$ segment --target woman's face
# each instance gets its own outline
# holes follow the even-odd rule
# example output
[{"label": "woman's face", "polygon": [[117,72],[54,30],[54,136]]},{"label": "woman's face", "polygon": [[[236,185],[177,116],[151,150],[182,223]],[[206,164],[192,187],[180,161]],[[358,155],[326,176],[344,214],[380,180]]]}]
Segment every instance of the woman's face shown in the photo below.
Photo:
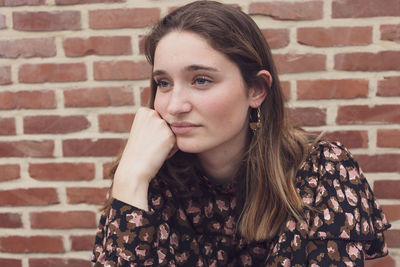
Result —
[{"label": "woman's face", "polygon": [[170,126],[176,136],[178,149],[190,153],[221,152],[244,147],[248,131],[248,111],[250,102],[247,89],[242,78],[239,68],[223,54],[211,47],[204,38],[191,32],[173,31],[162,38],[158,44],[155,52],[153,78],[158,85],[155,97],[154,105],[155,109]]}]

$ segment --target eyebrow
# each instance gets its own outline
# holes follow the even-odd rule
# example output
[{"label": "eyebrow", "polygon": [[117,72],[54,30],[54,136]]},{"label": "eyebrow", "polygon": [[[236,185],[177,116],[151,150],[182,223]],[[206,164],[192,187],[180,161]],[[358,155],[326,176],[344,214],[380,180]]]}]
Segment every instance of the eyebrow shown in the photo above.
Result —
[{"label": "eyebrow", "polygon": [[[215,72],[219,72],[219,70],[215,68],[207,66],[201,65],[190,65],[186,67],[185,66],[184,70],[190,72],[201,70],[211,71]],[[156,70],[152,73],[152,77],[159,76],[157,75],[162,75],[168,73],[164,70]]]}]

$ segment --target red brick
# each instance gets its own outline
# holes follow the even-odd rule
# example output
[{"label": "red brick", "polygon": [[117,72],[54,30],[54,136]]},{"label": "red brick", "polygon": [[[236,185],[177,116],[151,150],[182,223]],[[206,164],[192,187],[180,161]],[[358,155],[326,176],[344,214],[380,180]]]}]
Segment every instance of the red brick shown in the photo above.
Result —
[{"label": "red brick", "polygon": [[377,146],[379,147],[383,147],[400,148],[400,130],[392,129],[382,129],[377,131]]},{"label": "red brick", "polygon": [[384,96],[388,97],[395,96],[400,96],[400,76],[397,76],[393,77],[384,77],[384,79],[378,81],[378,90],[376,95],[379,96]]},{"label": "red brick", "polygon": [[72,259],[68,258],[67,259],[63,258],[30,258],[29,261],[29,267],[55,267],[53,266],[62,267],[88,267],[92,266],[92,265],[89,260],[76,259]]},{"label": "red brick", "polygon": [[286,47],[289,43],[289,30],[287,29],[262,29],[262,33],[264,37],[267,41],[271,49],[274,49]]},{"label": "red brick", "polygon": [[30,215],[31,228],[36,229],[62,229],[85,228],[96,228],[96,216],[94,212],[84,211],[68,211],[64,212],[48,211],[43,212],[31,212]]},{"label": "red brick", "polygon": [[325,139],[332,141],[339,141],[344,145],[349,148],[368,148],[368,135],[367,131],[359,131],[353,130],[355,131],[330,131],[325,133],[323,137]]},{"label": "red brick", "polygon": [[20,6],[27,5],[31,6],[44,5],[46,2],[46,0],[1,0],[0,2],[0,6]]},{"label": "red brick", "polygon": [[62,236],[41,236],[32,236],[28,237],[24,236],[14,236],[0,237],[0,252],[19,253],[56,253],[65,252],[64,247],[62,241]]},{"label": "red brick", "polygon": [[117,153],[121,151],[126,141],[122,139],[112,138],[107,138],[109,139],[103,138],[105,139],[90,140],[92,139],[72,139],[64,140],[62,144],[63,150],[63,155],[67,157],[92,156],[103,156],[108,157],[117,155]]},{"label": "red brick", "polygon": [[0,29],[2,29],[6,28],[6,19],[5,15],[1,14],[0,15]]},{"label": "red brick", "polygon": [[400,180],[378,180],[374,182],[374,193],[377,198],[386,199],[400,199]]},{"label": "red brick", "polygon": [[21,214],[15,213],[0,213],[0,228],[20,228],[22,227]]},{"label": "red brick", "polygon": [[381,40],[396,41],[400,41],[400,24],[396,24],[398,25],[381,25],[380,28],[381,36]]},{"label": "red brick", "polygon": [[54,141],[50,140],[37,141],[33,140],[23,140],[21,141],[0,141],[0,157],[53,157],[54,147]]},{"label": "red brick", "polygon": [[326,70],[326,56],[321,54],[275,54],[274,57],[279,73],[295,73],[315,71]]},{"label": "red brick", "polygon": [[20,67],[18,75],[20,82],[25,83],[33,83],[56,82],[61,82],[86,81],[86,67],[84,63],[62,63],[58,64],[54,63],[46,63],[42,64],[25,64]]},{"label": "red brick", "polygon": [[94,164],[90,163],[29,163],[29,175],[33,178],[37,180],[57,181],[70,181],[91,180],[94,178],[95,172],[95,168]]},{"label": "red brick", "polygon": [[0,118],[0,135],[15,135],[16,133],[15,119],[13,118]]},{"label": "red brick", "polygon": [[393,258],[389,255],[388,255],[384,257],[371,260],[366,260],[365,263],[365,267],[395,267],[396,265],[396,264]]},{"label": "red brick", "polygon": [[134,100],[133,95],[132,88],[128,87],[102,87],[98,88],[86,88],[70,90],[64,90],[65,107],[90,107],[113,106],[117,106],[130,105],[134,104]]},{"label": "red brick", "polygon": [[153,24],[159,20],[160,16],[160,8],[135,8],[133,9],[123,9],[101,10],[97,10],[89,11],[89,24],[90,28],[95,29],[106,29],[129,28],[139,28],[149,26]]},{"label": "red brick", "polygon": [[22,261],[19,259],[13,259],[1,258],[0,261],[0,266],[11,267],[22,267]]},{"label": "red brick", "polygon": [[400,70],[400,51],[383,51],[376,53],[362,52],[348,53],[344,53],[336,54],[334,58],[334,67],[336,70],[359,71],[370,71],[393,70]]},{"label": "red brick", "polygon": [[365,172],[400,172],[400,154],[380,154],[378,155],[356,155],[355,158],[359,161],[360,165],[364,171]]},{"label": "red brick", "polygon": [[13,27],[15,30],[28,31],[49,31],[72,30],[77,30],[81,29],[81,16],[79,11],[61,11],[47,12],[41,11],[39,12],[13,12]]},{"label": "red brick", "polygon": [[56,5],[67,5],[84,4],[102,3],[113,3],[124,2],[127,0],[56,0]]},{"label": "red brick", "polygon": [[151,66],[145,61],[139,61],[137,62],[126,60],[122,61],[100,61],[94,62],[93,66],[94,72],[94,80],[135,80],[146,79],[150,78],[151,70]]},{"label": "red brick", "polygon": [[85,116],[73,115],[69,116],[47,115],[42,116],[38,115],[36,116],[30,116],[24,117],[23,121],[24,125],[24,134],[45,134],[43,133],[61,134],[75,132],[80,131],[86,129],[90,127],[90,123]]},{"label": "red brick", "polygon": [[5,85],[10,84],[12,83],[11,78],[11,66],[0,66],[0,85]]},{"label": "red brick", "polygon": [[105,179],[109,179],[113,178],[111,176],[111,172],[110,174],[112,167],[113,169],[114,163],[115,162],[105,162],[107,163],[103,163],[103,178]]},{"label": "red brick", "polygon": [[264,15],[269,16],[275,19],[284,20],[315,20],[323,18],[323,1],[315,1],[291,2],[275,1],[271,2],[261,3],[263,2],[251,3],[249,6],[249,15]]},{"label": "red brick", "polygon": [[297,28],[297,34],[298,42],[301,44],[319,47],[344,46],[365,45],[371,44],[372,40],[372,27],[333,27],[329,28],[317,27],[310,28]]},{"label": "red brick", "polygon": [[366,98],[368,94],[369,86],[368,80],[364,79],[345,79],[341,80],[301,80],[297,81],[297,93],[298,99],[335,99],[362,98]]},{"label": "red brick", "polygon": [[19,91],[17,92],[0,92],[0,110],[3,109],[48,109],[55,108],[56,104],[55,93],[52,91]]},{"label": "red brick", "polygon": [[400,105],[376,105],[371,107],[366,105],[351,105],[349,106],[343,106],[339,107],[337,116],[336,121],[339,124],[373,124],[396,123],[400,123]]},{"label": "red brick", "polygon": [[389,16],[400,16],[400,6],[398,0],[385,0],[384,5],[381,0],[334,0],[332,3],[332,18],[357,18],[366,17]]},{"label": "red brick", "polygon": [[400,205],[396,204],[392,205],[381,205],[381,207],[383,210],[385,214],[387,219],[389,222],[393,222],[399,220],[400,220]]},{"label": "red brick", "polygon": [[0,165],[0,181],[5,181],[14,180],[20,178],[20,166],[17,164],[4,164]]},{"label": "red brick", "polygon": [[298,126],[317,126],[326,125],[326,109],[315,108],[311,107],[302,108],[298,107],[299,108],[290,108],[285,111],[288,113],[289,120],[293,123]]},{"label": "red brick", "polygon": [[4,190],[0,190],[0,206],[45,206],[59,203],[58,195],[54,188],[30,188],[28,189],[20,189]]},{"label": "red brick", "polygon": [[104,204],[104,203],[107,191],[108,192],[109,188],[102,188],[82,187],[72,187],[66,189],[67,199],[67,203],[70,204],[82,204],[80,203],[99,205]]},{"label": "red brick", "polygon": [[115,36],[111,37],[98,36],[94,37],[90,37],[86,39],[82,38],[68,38],[63,41],[63,45],[66,56],[73,57],[79,57],[89,55],[128,55],[132,54],[131,43],[131,37],[127,36]]},{"label": "red brick", "polygon": [[149,106],[150,102],[150,94],[151,96],[150,88],[148,87],[141,87],[140,89],[141,105],[144,106]]},{"label": "red brick", "polygon": [[144,35],[139,35],[139,52],[140,54],[144,54],[145,50],[144,52],[145,48],[145,44],[146,36]]},{"label": "red brick", "polygon": [[129,132],[131,128],[134,117],[134,114],[101,114],[98,119],[99,121],[99,131],[102,132]]},{"label": "red brick", "polygon": [[87,235],[83,236],[72,236],[70,237],[71,245],[71,250],[74,251],[89,251],[93,249],[93,245],[95,240],[94,237],[94,235]]},{"label": "red brick", "polygon": [[390,230],[389,229],[386,233],[385,231],[385,238],[388,245],[388,247],[393,248],[400,248],[400,229],[394,229]]},{"label": "red brick", "polygon": [[0,40],[0,57],[11,58],[16,58],[21,57],[25,58],[38,57],[51,57],[56,56],[56,52],[55,39],[53,38],[31,38],[27,39],[5,40]]},{"label": "red brick", "polygon": [[282,81],[280,82],[281,86],[281,89],[284,95],[285,100],[288,101],[291,97],[291,86],[289,81]]}]

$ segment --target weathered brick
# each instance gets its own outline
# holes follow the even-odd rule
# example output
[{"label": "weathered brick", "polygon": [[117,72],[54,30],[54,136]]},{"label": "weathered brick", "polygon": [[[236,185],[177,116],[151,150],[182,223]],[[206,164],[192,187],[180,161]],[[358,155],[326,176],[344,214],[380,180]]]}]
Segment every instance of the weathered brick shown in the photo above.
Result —
[{"label": "weathered brick", "polygon": [[151,93],[150,91],[150,87],[142,87],[141,86],[140,91],[141,102],[140,102],[142,106],[149,106],[150,102],[150,97]]},{"label": "weathered brick", "polygon": [[400,199],[400,181],[398,180],[378,180],[374,182],[374,193],[377,198],[386,199]]},{"label": "weathered brick", "polygon": [[385,214],[388,221],[391,222],[395,221],[400,220],[400,205],[396,204],[384,204],[386,205],[381,205],[381,207],[383,210]]},{"label": "weathered brick", "polygon": [[376,105],[371,107],[366,105],[357,105],[343,106],[339,107],[337,116],[336,121],[339,124],[372,124],[395,123],[400,123],[400,105],[391,105]]},{"label": "weathered brick", "polygon": [[56,103],[55,94],[53,91],[27,91],[9,92],[0,92],[0,110],[3,109],[51,109],[56,107]]},{"label": "weathered brick", "polygon": [[378,81],[378,90],[376,95],[379,96],[391,97],[392,96],[400,96],[400,76],[395,76],[393,77],[384,77],[384,79]]},{"label": "weathered brick", "polygon": [[303,72],[320,71],[326,69],[326,56],[321,54],[276,54],[273,56],[279,73],[298,73]]},{"label": "weathered brick", "polygon": [[393,258],[389,255],[386,256],[381,258],[377,258],[372,260],[366,260],[365,263],[365,267],[395,267],[396,265],[396,264]]},{"label": "weathered brick", "polygon": [[134,62],[134,61],[125,60],[123,61],[100,61],[94,62],[93,66],[94,72],[94,80],[135,80],[146,79],[150,78],[151,70],[151,66],[145,61]]},{"label": "weathered brick", "polygon": [[0,228],[20,228],[23,226],[21,218],[21,214],[17,213],[0,213]]},{"label": "weathered brick", "polygon": [[396,41],[400,41],[400,24],[396,24],[398,25],[381,25],[380,28],[381,36],[381,40]]},{"label": "weathered brick", "polygon": [[311,28],[297,28],[297,34],[298,42],[301,44],[319,47],[344,46],[367,45],[372,43],[372,27],[333,27],[329,28],[317,27],[313,27]]},{"label": "weathered brick", "polygon": [[33,140],[23,140],[19,141],[0,141],[0,157],[44,157],[48,158],[49,157],[53,157],[54,147],[54,141],[50,140],[37,141]]},{"label": "weathered brick", "polygon": [[61,82],[86,81],[86,67],[84,63],[45,63],[43,64],[25,64],[20,67],[18,75],[20,82],[25,83],[33,83],[56,82]]},{"label": "weathered brick", "polygon": [[26,5],[31,6],[44,5],[46,2],[46,0],[1,0],[0,2],[0,6],[21,6]]},{"label": "weathered brick", "polygon": [[13,18],[13,27],[15,30],[28,31],[50,31],[73,30],[79,30],[81,27],[81,16],[79,11],[61,11],[47,12],[41,11],[39,12],[13,12],[12,16]]},{"label": "weathered brick", "polygon": [[54,188],[30,188],[28,189],[20,189],[4,190],[0,190],[0,206],[45,206],[59,203],[58,195]]},{"label": "weathered brick", "polygon": [[63,45],[66,56],[73,57],[79,57],[89,55],[128,55],[132,54],[131,43],[131,37],[127,36],[111,36],[107,37],[101,36],[96,36],[94,37],[90,37],[86,39],[82,38],[68,38],[63,41]]},{"label": "weathered brick", "polygon": [[341,80],[301,80],[297,81],[297,93],[298,99],[337,99],[360,98],[365,98],[368,96],[369,84],[368,80],[364,79],[345,79]]},{"label": "weathered brick", "polygon": [[94,236],[92,235],[86,235],[84,236],[72,236],[70,237],[71,245],[71,250],[74,251],[89,251],[93,249],[94,240]]},{"label": "weathered brick", "polygon": [[24,133],[27,134],[46,134],[44,133],[61,134],[75,132],[80,131],[86,129],[90,127],[90,123],[85,116],[73,115],[69,116],[47,115],[42,116],[38,115],[36,116],[30,116],[24,117],[23,121]]},{"label": "weathered brick", "polygon": [[392,154],[388,153],[390,154],[367,155],[355,155],[355,157],[359,162],[364,172],[400,172],[400,154]]},{"label": "weathered brick", "polygon": [[123,9],[101,10],[95,10],[89,11],[89,24],[90,28],[95,29],[105,29],[128,28],[139,28],[149,26],[153,24],[159,20],[160,16],[160,8],[135,8],[133,9]]},{"label": "weathered brick", "polygon": [[62,229],[85,228],[96,228],[96,217],[94,212],[86,211],[68,211],[64,212],[50,211],[43,211],[41,212],[31,212],[30,215],[31,228],[36,229]]},{"label": "weathered brick", "polygon": [[12,83],[11,76],[11,66],[0,66],[0,85],[5,85],[10,84]]},{"label": "weathered brick", "polygon": [[6,23],[6,19],[5,15],[1,14],[0,15],[0,29],[3,29],[7,27]]},{"label": "weathered brick", "polygon": [[[13,118],[0,118],[0,135],[15,135],[16,133],[15,119]],[[0,96],[1,98],[1,93]]]},{"label": "weathered brick", "polygon": [[99,205],[104,204],[104,203],[107,191],[108,192],[109,188],[102,188],[82,187],[72,187],[66,189],[67,199],[68,204],[82,204],[80,203]]},{"label": "weathered brick", "polygon": [[250,3],[249,8],[249,15],[264,15],[269,16],[275,19],[284,20],[315,20],[323,18],[323,1],[312,1],[292,2],[274,1],[272,2],[258,2]]},{"label": "weathered brick", "polygon": [[0,166],[0,183],[1,181],[5,181],[14,180],[20,178],[20,166],[17,164],[3,164],[1,165]]},{"label": "weathered brick", "polygon": [[53,266],[62,267],[88,267],[92,266],[92,265],[89,260],[78,259],[66,258],[30,258],[29,261],[29,267],[55,267]]},{"label": "weathered brick", "polygon": [[311,107],[302,108],[298,107],[299,108],[290,108],[285,111],[288,113],[289,120],[296,125],[301,126],[317,126],[326,125],[326,109],[315,108]]},{"label": "weathered brick", "polygon": [[65,251],[64,248],[61,236],[39,236],[41,235],[26,237],[28,236],[12,236],[0,237],[0,252],[19,253],[60,253]]},{"label": "weathered brick", "polygon": [[385,232],[385,240],[387,243],[388,247],[393,248],[400,248],[400,229],[392,229]]},{"label": "weathered brick", "polygon": [[2,258],[0,260],[0,266],[11,267],[22,267],[22,261],[19,259]]},{"label": "weathered brick", "polygon": [[86,4],[103,3],[115,3],[124,2],[127,0],[56,0],[56,5],[69,5],[82,4]]},{"label": "weathered brick", "polygon": [[332,3],[332,18],[359,18],[366,17],[389,16],[400,16],[400,6],[397,0],[385,0],[384,3],[380,0],[334,0]]},{"label": "weathered brick", "polygon": [[129,132],[131,128],[134,117],[134,114],[102,114],[98,116],[99,124],[99,131],[102,132]]},{"label": "weathered brick", "polygon": [[125,143],[125,140],[116,138],[105,138],[103,139],[94,140],[88,139],[72,139],[64,140],[62,144],[63,150],[63,155],[66,157],[73,157],[96,156],[115,156],[120,151],[121,151]]},{"label": "weathered brick", "polygon": [[271,49],[274,49],[286,47],[289,43],[289,30],[287,29],[262,29],[262,33],[264,37],[267,41]]},{"label": "weathered brick", "polygon": [[368,135],[367,131],[359,131],[355,130],[351,131],[352,130],[347,130],[345,131],[330,131],[325,133],[323,137],[325,139],[332,141],[339,141],[348,148],[368,148]]},{"label": "weathered brick", "polygon": [[112,106],[117,106],[130,105],[134,104],[134,101],[132,88],[128,87],[102,87],[98,88],[86,88],[70,90],[64,90],[65,107],[89,107]]},{"label": "weathered brick", "polygon": [[91,180],[94,178],[95,172],[95,168],[94,164],[90,163],[30,163],[28,171],[30,176],[36,180],[59,181],[70,181]]},{"label": "weathered brick", "polygon": [[379,129],[377,132],[377,146],[380,147],[385,147],[400,148],[400,130],[392,129]]},{"label": "weathered brick", "polygon": [[16,58],[21,57],[25,58],[40,57],[51,57],[56,56],[55,38],[28,38],[24,39],[9,40],[11,39],[4,40],[0,40],[0,57],[9,58]]},{"label": "weathered brick", "polygon": [[400,51],[384,51],[376,53],[362,52],[344,53],[336,54],[334,58],[334,67],[336,70],[359,71],[372,71],[395,70],[400,70]]}]

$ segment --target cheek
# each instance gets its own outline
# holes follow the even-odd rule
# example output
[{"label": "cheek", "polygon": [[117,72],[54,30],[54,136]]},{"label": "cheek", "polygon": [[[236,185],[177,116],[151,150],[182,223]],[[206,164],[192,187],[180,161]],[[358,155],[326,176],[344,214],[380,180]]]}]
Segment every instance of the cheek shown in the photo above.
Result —
[{"label": "cheek", "polygon": [[165,105],[164,106],[165,99],[163,97],[156,93],[154,101],[154,108],[160,115],[164,112],[165,108],[164,109]]}]

